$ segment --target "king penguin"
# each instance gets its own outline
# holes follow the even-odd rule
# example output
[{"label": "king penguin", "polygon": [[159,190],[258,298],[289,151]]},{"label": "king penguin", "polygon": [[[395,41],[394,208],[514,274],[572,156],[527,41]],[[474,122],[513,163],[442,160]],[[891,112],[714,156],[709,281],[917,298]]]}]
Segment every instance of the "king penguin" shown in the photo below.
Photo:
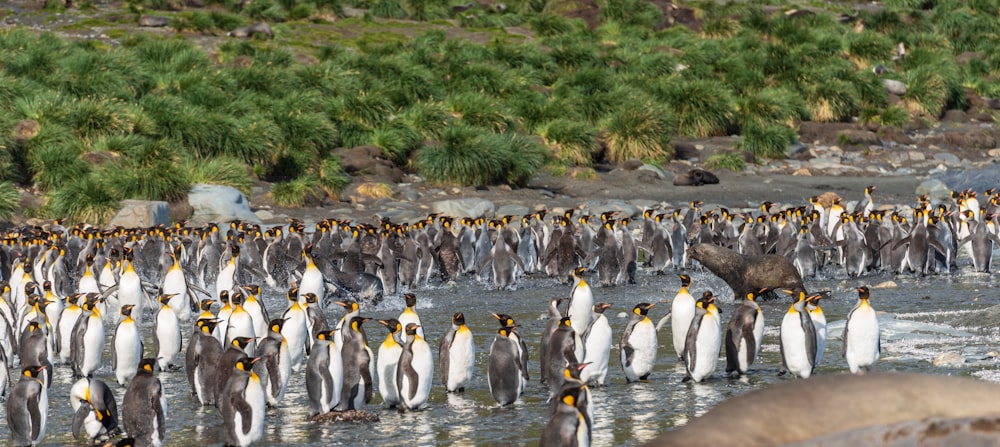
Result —
[{"label": "king penguin", "polygon": [[819,304],[820,300],[830,296],[830,291],[823,291],[812,294],[806,298],[806,308],[814,325],[817,343],[817,348],[814,366],[818,366],[823,358],[827,341],[827,321],[822,308]]},{"label": "king penguin", "polygon": [[564,380],[563,372],[567,365],[579,363],[579,359],[576,355],[576,332],[572,326],[572,321],[570,317],[565,317],[560,320],[560,324],[550,338],[547,350],[548,354],[548,372],[549,376],[547,380],[550,392],[550,398],[554,398],[562,387]]},{"label": "king penguin", "polygon": [[253,366],[259,359],[244,356],[235,363],[233,370],[226,385],[224,394],[220,398],[221,402],[220,411],[226,430],[226,445],[244,447],[248,446],[254,442],[260,440],[263,436],[266,401],[264,391],[259,378],[253,370]]},{"label": "king penguin", "polygon": [[582,278],[585,271],[584,267],[579,267],[573,270],[573,286],[567,315],[572,321],[572,327],[581,331],[589,325],[594,303],[592,290],[588,283]]},{"label": "king penguin", "polygon": [[780,328],[780,349],[782,357],[783,367],[782,373],[789,372],[801,378],[808,378],[814,369],[817,350],[817,342],[814,324],[808,314],[805,292],[800,292],[799,296],[794,304],[790,306],[782,321]]},{"label": "king penguin", "polygon": [[497,319],[501,327],[507,327],[511,328],[507,336],[513,340],[518,347],[519,362],[520,370],[522,374],[522,389],[527,386],[527,383],[530,379],[527,367],[529,355],[524,339],[517,330],[518,328],[515,321],[510,315],[493,313],[492,316]]},{"label": "king penguin", "polygon": [[870,305],[870,290],[866,285],[857,288],[859,294],[857,303],[849,314],[844,328],[842,353],[849,366],[851,373],[866,371],[878,360],[880,353],[880,339],[879,324],[876,312]]},{"label": "king penguin", "polygon": [[397,368],[396,384],[400,394],[401,408],[408,410],[417,410],[425,406],[428,400],[433,378],[433,360],[430,346],[418,333],[418,325],[414,323],[409,323],[404,330],[407,336]]},{"label": "king penguin", "polygon": [[[404,293],[405,308],[397,319],[404,328],[411,323],[417,324],[418,330],[418,334],[424,338],[424,334],[419,317],[415,310],[416,306],[416,296],[412,293]],[[401,335],[401,339],[404,343],[409,336],[404,331]]]},{"label": "king penguin", "polygon": [[170,304],[173,296],[169,295],[160,295],[158,299],[161,305],[154,321],[154,328],[157,363],[161,371],[171,371],[181,367],[176,361],[182,348],[182,337],[179,319]]},{"label": "king penguin", "polygon": [[509,337],[513,331],[514,327],[503,327],[498,330],[498,334],[494,339],[490,348],[487,375],[487,380],[491,395],[500,406],[510,405],[516,401],[523,391],[522,373],[520,369],[520,356],[518,343]]},{"label": "king penguin", "polygon": [[540,360],[540,379],[541,383],[545,383],[548,378],[548,348],[549,340],[559,325],[562,315],[559,306],[569,299],[556,297],[551,299],[549,305],[546,326],[541,336],[541,341],[539,346]]},{"label": "king penguin", "polygon": [[725,344],[727,362],[726,374],[732,377],[738,377],[746,373],[758,354],[762,340],[764,325],[764,318],[760,307],[756,302],[757,293],[749,292],[740,306],[736,307],[726,329]]},{"label": "king penguin", "polygon": [[577,401],[583,389],[582,387],[568,387],[561,390],[555,407],[543,432],[540,446],[562,446],[585,447],[590,445],[590,429],[584,413],[577,408]]},{"label": "king penguin", "polygon": [[224,351],[220,341],[212,334],[219,321],[215,318],[203,318],[196,321],[195,330],[190,339],[185,357],[185,366],[189,383],[193,393],[203,406],[214,405],[216,396],[215,391],[215,383],[217,382],[218,366]]},{"label": "king penguin", "polygon": [[97,307],[97,298],[89,294],[82,308],[83,312],[80,316],[72,331],[71,351],[71,360],[75,377],[90,377],[94,371],[100,368],[105,342],[105,332],[101,315]]},{"label": "king penguin", "polygon": [[245,295],[240,291],[236,291],[230,294],[230,302],[232,307],[232,311],[227,320],[226,331],[224,339],[224,344],[229,344],[235,337],[246,337],[253,340],[247,345],[247,356],[252,355],[256,348],[256,338],[259,336],[263,337],[265,334],[256,334],[254,324],[253,317],[247,312],[243,306]]},{"label": "king penguin", "polygon": [[159,447],[163,445],[166,432],[166,401],[160,380],[153,374],[156,366],[156,359],[146,358],[141,361],[136,374],[126,391],[122,403],[123,425],[126,433],[136,441],[136,445]]},{"label": "king penguin", "polygon": [[245,337],[237,337],[226,347],[216,365],[215,372],[215,383],[213,384],[213,393],[215,397],[215,406],[220,407],[225,394],[226,387],[235,365],[238,360],[246,356],[246,349],[252,339]]},{"label": "king penguin", "polygon": [[298,289],[295,287],[288,289],[287,296],[288,307],[281,317],[285,320],[281,334],[284,336],[288,343],[292,372],[297,372],[300,370],[308,336],[307,323],[308,318],[306,312],[301,306],[298,299]]},{"label": "king penguin", "polygon": [[627,382],[642,381],[646,380],[651,371],[656,359],[658,345],[655,327],[647,314],[656,303],[639,303],[634,307],[629,320],[622,334],[620,341],[621,363],[624,370]]},{"label": "king penguin", "polygon": [[281,333],[285,321],[281,319],[274,319],[270,321],[267,336],[259,340],[254,355],[260,358],[255,368],[264,386],[267,399],[269,406],[275,406],[283,399],[291,373],[291,359],[287,341]]},{"label": "king penguin", "polygon": [[342,388],[340,402],[336,409],[340,411],[359,409],[371,401],[373,390],[373,366],[371,349],[367,346],[366,336],[361,326],[371,318],[356,316],[351,319],[344,331],[343,337],[344,343],[341,347],[344,374],[344,380]]},{"label": "king penguin", "polygon": [[72,350],[71,345],[73,328],[82,312],[81,308],[78,304],[78,300],[85,295],[79,294],[71,294],[67,300],[67,305],[61,314],[56,326],[56,344],[58,355],[58,359],[60,363],[69,363]]},{"label": "king penguin", "polygon": [[398,334],[403,328],[397,319],[377,320],[388,329],[386,338],[379,348],[377,359],[377,373],[379,381],[378,386],[385,408],[395,408],[400,402],[395,379],[397,366],[402,350]]},{"label": "king penguin", "polygon": [[11,434],[12,445],[18,447],[40,445],[45,436],[48,408],[48,392],[42,376],[47,366],[36,365],[23,367],[21,378],[13,388],[6,405],[6,421]]},{"label": "king penguin", "polygon": [[343,366],[340,348],[333,341],[334,330],[320,331],[316,337],[313,351],[308,359],[305,372],[306,388],[309,399],[310,415],[313,416],[329,412],[340,403],[344,376]]},{"label": "king penguin", "polygon": [[593,308],[593,313],[590,325],[586,329],[583,334],[582,339],[585,346],[585,357],[582,363],[586,365],[580,373],[582,382],[589,384],[593,383],[599,387],[604,386],[607,374],[610,356],[610,351],[613,341],[612,329],[604,313],[612,304],[606,303],[596,303]]},{"label": "king penguin", "polygon": [[689,329],[685,347],[684,355],[687,374],[684,381],[692,380],[697,383],[710,376],[715,371],[721,346],[722,338],[721,320],[718,308],[715,304],[716,297],[710,291],[706,291],[696,303],[696,312]]},{"label": "king penguin", "polygon": [[75,413],[72,425],[73,437],[80,438],[81,430],[87,433],[89,442],[93,442],[99,439],[106,439],[119,433],[117,404],[114,395],[106,383],[98,379],[88,378],[80,378],[70,389],[70,403]]},{"label": "king penguin", "polygon": [[139,363],[143,356],[143,344],[138,325],[131,315],[134,305],[123,305],[120,309],[121,318],[112,337],[111,349],[112,365],[118,384],[123,387],[127,386],[136,373]]},{"label": "king penguin", "polygon": [[473,334],[466,324],[464,313],[458,312],[453,316],[451,326],[440,341],[438,358],[442,377],[442,383],[445,387],[447,392],[464,392],[466,386],[472,379],[475,357],[475,346]]},{"label": "king penguin", "polygon": [[695,307],[696,301],[690,293],[688,289],[691,283],[691,279],[688,275],[680,274],[681,285],[680,289],[675,296],[671,304],[671,323],[673,346],[678,357],[683,360],[683,352],[687,337],[687,331],[695,314]]}]

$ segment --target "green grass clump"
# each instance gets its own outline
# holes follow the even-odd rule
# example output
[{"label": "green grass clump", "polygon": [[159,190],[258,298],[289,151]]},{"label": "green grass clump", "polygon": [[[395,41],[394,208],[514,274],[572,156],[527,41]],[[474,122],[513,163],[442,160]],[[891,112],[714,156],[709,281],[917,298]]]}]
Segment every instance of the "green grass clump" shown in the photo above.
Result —
[{"label": "green grass clump", "polygon": [[12,183],[8,182],[0,182],[0,219],[9,219],[14,213],[20,209],[21,193],[16,189]]},{"label": "green grass clump", "polygon": [[721,135],[725,135],[727,127],[732,122],[733,99],[729,90],[720,82],[709,80],[689,80],[669,79],[658,84],[657,96],[667,103],[672,111],[677,124],[676,134],[699,138]]},{"label": "green grass clump", "polygon": [[725,153],[717,153],[707,158],[704,163],[705,168],[710,169],[726,169],[735,172],[742,172],[746,167],[746,163],[744,159],[740,154],[731,152]]},{"label": "green grass clump", "polygon": [[429,181],[442,184],[469,185],[479,186],[491,184],[503,177],[503,149],[495,139],[487,137],[487,132],[463,125],[454,125],[445,129],[438,142],[426,145],[415,153],[414,165],[418,173]]},{"label": "green grass clump", "polygon": [[646,161],[668,159],[672,154],[672,148],[669,144],[674,124],[667,113],[651,104],[635,103],[624,107],[613,112],[606,122],[601,137],[607,149],[607,157],[610,162],[618,163],[632,159],[637,159]]},{"label": "green grass clump", "polygon": [[794,130],[782,124],[771,124],[763,126],[755,125],[748,126],[743,129],[741,140],[736,142],[736,147],[740,149],[752,152],[756,157],[775,158],[784,158],[785,152],[789,144],[793,142],[797,136]]},{"label": "green grass clump", "polygon": [[47,213],[51,216],[68,218],[71,222],[85,222],[96,225],[102,225],[108,222],[118,210],[121,198],[101,179],[99,174],[92,174],[76,179],[48,193]]},{"label": "green grass clump", "polygon": [[320,164],[317,175],[317,182],[321,189],[326,193],[328,197],[335,199],[351,184],[351,179],[349,175],[345,173],[343,168],[337,158],[331,157],[323,160]]},{"label": "green grass clump", "polygon": [[594,156],[598,148],[596,131],[592,127],[577,121],[561,118],[549,122],[542,125],[538,132],[554,157],[561,162],[571,165],[588,167],[592,165]]},{"label": "green grass clump", "polygon": [[188,183],[192,185],[200,183],[231,186],[239,190],[245,195],[250,196],[253,183],[249,167],[240,160],[228,157],[219,157],[202,161],[188,160],[181,164],[181,168]]},{"label": "green grass clump", "polygon": [[299,208],[305,205],[308,201],[318,199],[319,195],[316,185],[316,177],[306,175],[289,181],[275,183],[272,187],[270,194],[273,202],[275,206],[291,208]]}]

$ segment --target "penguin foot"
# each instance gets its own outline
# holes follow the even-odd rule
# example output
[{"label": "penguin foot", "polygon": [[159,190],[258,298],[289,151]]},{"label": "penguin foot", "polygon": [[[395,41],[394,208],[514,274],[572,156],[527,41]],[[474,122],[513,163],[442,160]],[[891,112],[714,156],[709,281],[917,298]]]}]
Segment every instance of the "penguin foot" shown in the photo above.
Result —
[{"label": "penguin foot", "polygon": [[693,379],[690,375],[686,375],[682,380],[681,383],[685,383],[693,380]]}]

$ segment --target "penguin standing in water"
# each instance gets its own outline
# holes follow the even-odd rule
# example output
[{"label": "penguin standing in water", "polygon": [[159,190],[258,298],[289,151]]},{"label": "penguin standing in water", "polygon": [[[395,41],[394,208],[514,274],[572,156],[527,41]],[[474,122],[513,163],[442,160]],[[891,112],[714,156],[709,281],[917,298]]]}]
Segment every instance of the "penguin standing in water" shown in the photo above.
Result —
[{"label": "penguin standing in water", "polygon": [[541,336],[541,341],[539,346],[540,356],[540,379],[541,383],[546,383],[548,376],[548,348],[549,340],[558,327],[562,316],[559,306],[564,302],[569,300],[566,298],[551,298],[548,309],[548,316],[545,328]]},{"label": "penguin standing in water", "polygon": [[714,302],[716,298],[711,291],[706,291],[696,304],[696,313],[689,328],[684,354],[687,373],[684,381],[692,380],[697,383],[710,376],[716,368],[722,340],[721,320],[718,309]]},{"label": "penguin standing in water", "polygon": [[468,327],[463,313],[459,312],[453,316],[451,326],[440,341],[438,358],[442,377],[442,383],[448,392],[464,392],[466,384],[472,380],[475,357],[475,345],[472,332]]},{"label": "penguin standing in water", "polygon": [[182,337],[179,320],[177,316],[170,305],[171,300],[173,297],[169,295],[159,295],[159,301],[162,305],[157,314],[154,326],[154,330],[156,345],[156,357],[161,371],[165,371],[178,369],[182,366],[174,363],[182,348]]},{"label": "penguin standing in water", "polygon": [[261,297],[261,289],[259,285],[248,285],[243,287],[246,293],[245,298],[242,305],[244,310],[249,314],[251,318],[255,336],[260,337],[266,337],[268,333],[270,320],[267,310],[263,303],[257,298]]},{"label": "penguin standing in water", "polygon": [[334,329],[318,333],[312,354],[309,356],[306,367],[306,388],[309,399],[310,416],[327,413],[340,403],[344,374],[340,348],[333,341]]},{"label": "penguin standing in water", "polygon": [[[247,348],[247,354],[252,355],[256,348],[256,339],[258,335],[255,331],[253,318],[245,309],[243,305],[245,298],[244,293],[237,291],[230,294],[230,302],[232,306],[232,311],[227,319],[226,333],[224,338],[225,344],[229,344],[235,337],[246,337],[252,339]],[[258,334],[262,336],[265,334]]]},{"label": "penguin standing in water", "polygon": [[681,287],[675,296],[671,304],[671,323],[673,346],[678,357],[683,360],[683,355],[684,347],[686,342],[688,329],[695,314],[696,301],[690,293],[688,289],[691,283],[691,279],[688,275],[680,274]]},{"label": "penguin standing in water", "polygon": [[298,289],[292,286],[287,293],[288,306],[281,318],[286,321],[282,328],[281,334],[287,340],[288,344],[292,372],[297,372],[300,370],[308,336],[307,322],[308,318],[307,313],[300,304],[298,298]]},{"label": "penguin standing in water", "polygon": [[[121,318],[113,334],[111,348],[112,366],[119,386],[127,386],[136,373],[139,363],[143,356],[143,344],[137,323],[131,316],[133,305],[123,305],[120,309]],[[188,369],[192,364],[188,363]]]},{"label": "penguin standing in water", "polygon": [[572,327],[582,330],[586,328],[590,322],[594,303],[592,290],[588,283],[582,278],[585,270],[582,266],[573,270],[573,286],[567,315],[572,321]]},{"label": "penguin standing in water", "polygon": [[75,413],[72,426],[72,433],[75,438],[79,438],[82,430],[87,433],[89,442],[93,442],[101,438],[107,438],[115,435],[119,432],[118,419],[118,410],[114,395],[106,384],[99,379],[81,378],[70,389],[70,403]]},{"label": "penguin standing in water", "polygon": [[221,359],[224,351],[222,345],[212,333],[218,323],[218,319],[210,318],[203,318],[196,321],[195,330],[189,341],[185,357],[185,364],[187,377],[193,393],[203,406],[215,405],[215,385],[217,381],[217,372],[218,363]]},{"label": "penguin standing in water", "polygon": [[877,314],[870,304],[870,290],[866,285],[857,288],[859,294],[858,301],[849,314],[844,328],[842,353],[849,366],[851,373],[857,373],[863,370],[867,371],[878,359],[880,354],[880,335]]},{"label": "penguin standing in water", "polygon": [[402,352],[402,348],[397,335],[403,330],[399,321],[395,319],[377,320],[388,329],[388,334],[378,350],[377,363],[378,388],[386,408],[394,408],[400,403],[398,390],[395,379],[398,362]]},{"label": "penguin standing in water", "polygon": [[642,381],[647,379],[655,362],[658,347],[656,330],[647,313],[656,303],[639,303],[634,307],[620,340],[621,361],[627,382]]},{"label": "penguin standing in water", "polygon": [[[404,329],[411,323],[416,324],[418,328],[418,333],[422,338],[424,335],[419,316],[415,311],[416,305],[416,296],[412,293],[404,293],[405,308],[398,318],[398,320]],[[401,340],[405,342],[407,340],[407,336],[404,330],[401,334]]]},{"label": "penguin standing in water", "polygon": [[269,325],[267,336],[258,342],[254,355],[260,359],[255,366],[255,371],[261,379],[269,406],[276,406],[283,398],[291,373],[291,364],[288,343],[281,333],[285,321],[281,319],[272,319]]},{"label": "penguin standing in water", "polygon": [[235,363],[233,370],[226,385],[224,394],[220,396],[220,411],[226,430],[226,446],[234,446],[245,447],[263,438],[263,427],[266,404],[265,394],[259,378],[253,370],[253,366],[259,359],[244,356]]},{"label": "penguin standing in water", "polygon": [[780,327],[780,348],[784,370],[780,373],[790,372],[796,376],[807,379],[813,372],[817,351],[817,341],[814,323],[808,313],[805,293],[803,292],[785,314]]},{"label": "penguin standing in water", "polygon": [[371,401],[373,390],[372,354],[367,345],[366,336],[361,326],[371,318],[357,317],[352,318],[347,327],[343,329],[343,336],[344,344],[341,348],[344,376],[340,402],[336,409],[340,411],[361,409],[363,405]]},{"label": "penguin standing in water", "polygon": [[159,447],[165,442],[166,426],[166,401],[161,382],[154,374],[156,359],[146,358],[141,361],[136,374],[125,393],[122,404],[123,425],[126,433],[136,441],[136,445]]},{"label": "penguin standing in water", "polygon": [[418,326],[414,323],[409,323],[404,329],[407,336],[397,368],[396,382],[400,397],[402,408],[408,410],[418,410],[427,403],[433,378],[433,360],[430,346],[417,332]]},{"label": "penguin standing in water", "polygon": [[814,366],[818,366],[823,358],[827,341],[827,321],[823,310],[819,304],[820,299],[827,298],[831,295],[829,291],[821,291],[806,297],[806,308],[814,325],[816,335],[817,345],[816,355],[815,359]]},{"label": "penguin standing in water", "polygon": [[576,355],[576,336],[575,331],[572,326],[572,321],[569,317],[565,317],[560,320],[559,325],[549,340],[548,353],[548,370],[549,376],[547,381],[550,391],[550,397],[555,397],[562,387],[564,381],[563,371],[568,364],[575,364],[580,362]]},{"label": "penguin standing in water", "polygon": [[746,374],[759,352],[762,340],[764,325],[764,318],[760,307],[756,302],[757,293],[749,292],[742,304],[735,309],[727,327],[725,339],[725,345],[727,362],[726,373],[733,378]]},{"label": "penguin standing in water", "polygon": [[522,389],[527,386],[527,383],[530,379],[527,367],[529,355],[523,338],[517,330],[518,327],[515,321],[510,315],[504,314],[494,314],[491,315],[497,319],[501,326],[511,328],[507,336],[513,340],[518,347],[519,362],[520,370],[522,374]]},{"label": "penguin standing in water", "polygon": [[47,388],[51,386],[52,370],[52,364],[48,360],[48,355],[46,335],[44,330],[38,321],[31,321],[26,329],[22,332],[20,342],[18,348],[18,356],[22,366],[46,366],[42,370],[42,379]]},{"label": "penguin standing in water", "polygon": [[336,330],[334,342],[341,347],[344,345],[343,341],[343,337],[349,327],[349,323],[353,317],[359,316],[360,311],[358,303],[353,300],[348,300],[346,301],[338,301],[335,303],[344,308],[345,313],[339,321],[335,328]]},{"label": "penguin standing in water", "polygon": [[588,384],[593,383],[599,387],[604,386],[608,369],[611,347],[613,342],[612,329],[604,313],[611,305],[607,303],[596,303],[594,307],[591,322],[584,332],[582,338],[585,348],[585,356],[583,364],[587,365],[580,371],[581,381]]},{"label": "penguin standing in water", "polygon": [[584,388],[580,387],[566,387],[560,391],[554,409],[544,430],[540,445],[545,447],[554,446],[563,446],[586,447],[590,445],[590,428],[584,413],[576,406]]},{"label": "penguin standing in water", "polygon": [[78,304],[78,300],[85,295],[81,294],[72,294],[67,299],[67,304],[57,321],[56,334],[56,348],[59,362],[64,364],[70,362],[72,350],[71,344],[72,338],[72,330],[82,312],[82,308]]},{"label": "penguin standing in water", "polygon": [[49,367],[36,365],[23,367],[21,378],[13,388],[10,396],[6,404],[6,422],[11,434],[12,444],[16,447],[40,445],[45,436],[48,410],[48,390],[43,381],[44,370]]},{"label": "penguin standing in water", "polygon": [[105,340],[105,332],[101,315],[97,307],[97,298],[89,294],[82,307],[83,311],[73,328],[71,346],[71,359],[75,377],[90,377],[95,370],[100,369]]},{"label": "penguin standing in water", "polygon": [[246,337],[237,337],[228,345],[219,359],[215,369],[215,382],[213,385],[213,393],[215,405],[218,408],[222,403],[226,387],[235,365],[238,360],[246,356],[246,349],[251,340]]},{"label": "penguin standing in water", "polygon": [[506,327],[499,328],[498,333],[491,345],[490,349],[487,373],[487,380],[491,395],[500,406],[510,405],[516,401],[523,391],[524,383],[522,379],[524,374],[521,370],[520,353],[518,343],[509,336],[513,333],[514,327]]}]

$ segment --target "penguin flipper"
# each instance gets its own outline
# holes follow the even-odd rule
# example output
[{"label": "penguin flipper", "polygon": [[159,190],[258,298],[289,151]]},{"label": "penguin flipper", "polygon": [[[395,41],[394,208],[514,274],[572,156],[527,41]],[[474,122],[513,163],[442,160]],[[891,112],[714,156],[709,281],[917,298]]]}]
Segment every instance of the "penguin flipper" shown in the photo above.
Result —
[{"label": "penguin flipper", "polygon": [[111,342],[110,351],[112,362],[112,370],[117,372],[117,358],[116,349],[117,329],[112,336]]},{"label": "penguin flipper", "polygon": [[730,373],[734,371],[738,371],[739,367],[738,357],[739,353],[738,346],[738,341],[742,334],[741,328],[734,328],[732,324],[727,329],[725,339],[726,365],[726,374]]},{"label": "penguin flipper", "polygon": [[72,433],[74,438],[78,439],[80,436],[81,430],[86,420],[86,418],[93,409],[89,403],[85,401],[81,401],[81,405],[78,408],[72,420]]},{"label": "penguin flipper", "polygon": [[625,362],[624,363],[624,367],[630,367],[632,363],[635,350],[634,348],[627,344],[624,344],[621,348],[625,356],[624,357]]},{"label": "penguin flipper", "polygon": [[231,404],[233,405],[233,409],[240,414],[242,423],[240,429],[242,434],[246,434],[250,432],[252,421],[252,409],[247,401],[242,398],[235,395],[231,400]]},{"label": "penguin flipper", "polygon": [[[31,428],[31,439],[33,440],[38,439],[42,425],[41,423],[32,423],[36,421],[41,421],[42,416],[39,406],[40,393],[42,392],[41,388],[43,384],[39,382],[37,386],[33,387],[27,396],[26,402],[27,412],[30,420],[26,421]],[[24,414],[21,412],[13,412],[18,413]],[[10,416],[8,413],[8,419]]]}]

